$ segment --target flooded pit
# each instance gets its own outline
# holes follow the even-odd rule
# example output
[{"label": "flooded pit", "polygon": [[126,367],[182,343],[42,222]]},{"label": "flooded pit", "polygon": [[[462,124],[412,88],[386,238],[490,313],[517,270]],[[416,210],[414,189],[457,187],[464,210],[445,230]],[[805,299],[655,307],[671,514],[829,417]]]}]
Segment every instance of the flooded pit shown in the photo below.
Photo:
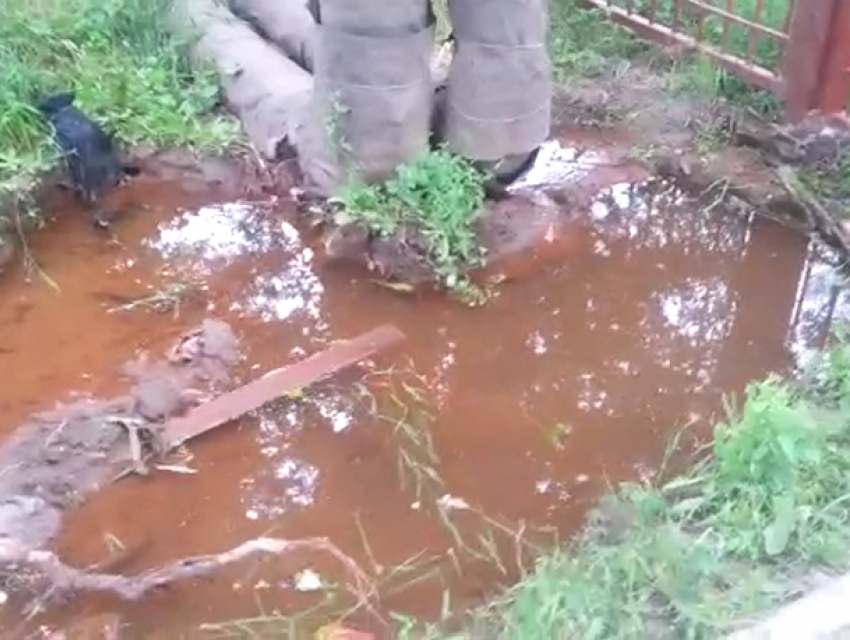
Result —
[{"label": "flooded pit", "polygon": [[[178,182],[137,183],[126,196],[148,206],[118,224],[114,243],[92,232],[85,218],[64,210],[49,231],[33,236],[29,247],[59,291],[15,271],[0,281],[1,367],[14,375],[2,396],[3,432],[9,433],[31,413],[85,392],[111,397],[127,389],[115,371],[142,348],[159,354],[178,335],[205,317],[223,318],[236,329],[247,357],[239,374],[254,377],[388,321],[408,335],[403,345],[292,399],[283,400],[191,444],[193,475],[159,472],[149,478],[128,478],[69,514],[55,547],[65,561],[81,567],[107,558],[108,538],[116,539],[133,552],[115,571],[133,573],[180,557],[219,552],[261,535],[295,539],[325,535],[382,585],[382,610],[437,616],[447,589],[454,607],[479,602],[516,577],[513,537],[543,542],[572,534],[607,483],[649,474],[658,463],[670,429],[689,421],[709,425],[725,393],[739,393],[747,382],[793,366],[796,357],[821,344],[833,318],[848,308],[823,264],[812,260],[806,241],[771,222],[700,209],[667,184],[622,182],[622,175],[610,169],[592,204],[545,234],[534,249],[488,270],[505,280],[488,306],[470,309],[429,292],[408,298],[374,285],[358,270],[325,261],[293,227],[293,208],[286,200],[238,201],[233,193],[183,189]],[[129,638],[175,638],[204,623],[298,611],[315,604],[315,595],[298,590],[344,579],[338,563],[311,554],[240,562],[204,580],[183,582],[132,604],[85,596],[33,624],[53,628],[68,620],[105,611],[121,614]],[[189,282],[200,288],[173,315],[120,307],[138,296]],[[491,538],[502,553],[502,567],[487,558]],[[2,628],[20,620],[8,606]]]}]

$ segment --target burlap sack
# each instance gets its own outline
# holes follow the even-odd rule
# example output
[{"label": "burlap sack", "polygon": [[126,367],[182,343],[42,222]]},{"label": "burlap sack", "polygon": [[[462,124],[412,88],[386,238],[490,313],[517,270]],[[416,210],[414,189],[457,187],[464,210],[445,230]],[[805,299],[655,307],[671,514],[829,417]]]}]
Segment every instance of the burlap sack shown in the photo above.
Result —
[{"label": "burlap sack", "polygon": [[394,35],[406,32],[413,33],[431,25],[432,19],[429,0],[318,0],[314,5],[319,16],[319,20],[322,24],[355,34],[379,36]]},{"label": "burlap sack", "polygon": [[446,102],[446,139],[453,150],[473,160],[495,161],[507,156],[526,154],[537,148],[549,136],[552,92],[551,66],[546,46],[548,8],[546,0],[451,0],[450,13],[457,45],[449,74]]},{"label": "burlap sack", "polygon": [[[427,149],[431,109],[431,88],[429,64],[433,35],[432,27],[427,22],[427,4],[418,0],[383,2],[375,0],[338,0],[328,3],[323,0],[320,4],[322,24],[317,27],[314,74],[314,92],[310,118],[298,147],[302,172],[311,183],[321,191],[332,194],[351,181],[382,181],[389,177],[398,165],[409,161]],[[366,12],[372,12],[370,21]]]}]

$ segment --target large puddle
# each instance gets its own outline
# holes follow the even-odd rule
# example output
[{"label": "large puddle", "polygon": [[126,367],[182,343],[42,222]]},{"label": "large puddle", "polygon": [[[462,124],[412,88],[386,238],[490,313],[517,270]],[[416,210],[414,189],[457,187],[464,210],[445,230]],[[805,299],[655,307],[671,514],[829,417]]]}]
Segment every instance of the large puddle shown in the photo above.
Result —
[{"label": "large puddle", "polygon": [[[797,357],[823,343],[834,315],[848,311],[827,267],[812,258],[806,241],[767,221],[700,209],[669,185],[622,182],[612,172],[590,210],[575,212],[574,223],[551,230],[532,253],[504,263],[499,295],[483,308],[468,308],[431,293],[409,298],[381,287],[344,265],[328,265],[292,225],[292,206],[284,200],[236,201],[221,193],[181,189],[179,182],[141,183],[132,194],[146,207],[116,227],[117,241],[109,243],[72,211],[62,211],[49,231],[30,238],[30,249],[59,290],[49,287],[35,274],[27,285],[22,269],[0,281],[2,428],[8,434],[30,414],[81,393],[111,396],[127,388],[114,372],[141,349],[161,352],[179,334],[205,317],[223,318],[236,329],[247,353],[243,375],[256,376],[389,321],[408,335],[405,344],[294,398],[281,401],[191,444],[193,474],[161,473],[120,482],[68,515],[56,548],[67,562],[83,567],[101,560],[115,541],[137,551],[119,569],[130,574],[183,556],[220,552],[254,537],[327,537],[379,584],[381,611],[435,617],[447,605],[462,608],[489,596],[514,579],[527,554],[517,552],[517,541],[540,544],[573,534],[608,483],[653,473],[671,430],[690,421],[707,426],[721,409],[723,393],[739,393],[748,381],[792,367]],[[183,582],[131,604],[86,596],[32,624],[46,630],[71,617],[107,611],[120,613],[129,637],[178,637],[201,624],[302,611],[341,591],[346,573],[327,555],[302,554],[239,562],[204,580]],[[201,289],[173,314],[120,306],[156,291],[176,292],[189,281]],[[341,616],[352,600],[341,597],[328,603],[324,616]],[[21,620],[7,609],[3,627]]]}]

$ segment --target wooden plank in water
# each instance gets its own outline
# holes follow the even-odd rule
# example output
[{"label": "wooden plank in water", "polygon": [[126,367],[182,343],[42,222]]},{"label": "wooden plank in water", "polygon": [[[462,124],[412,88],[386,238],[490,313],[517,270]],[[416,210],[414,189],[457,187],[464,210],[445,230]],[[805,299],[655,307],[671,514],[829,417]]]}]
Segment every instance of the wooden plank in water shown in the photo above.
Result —
[{"label": "wooden plank in water", "polygon": [[182,417],[172,419],[166,423],[163,438],[168,447],[174,447],[242,416],[276,399],[308,386],[395,344],[403,340],[406,336],[392,325],[383,325],[351,339],[337,342],[329,348],[294,364],[269,372],[262,377],[197,407]]}]

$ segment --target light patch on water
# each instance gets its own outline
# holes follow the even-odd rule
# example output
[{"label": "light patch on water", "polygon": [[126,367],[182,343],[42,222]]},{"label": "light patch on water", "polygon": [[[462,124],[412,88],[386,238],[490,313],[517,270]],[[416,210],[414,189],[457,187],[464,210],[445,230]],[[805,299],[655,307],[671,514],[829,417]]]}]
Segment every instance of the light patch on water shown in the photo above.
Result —
[{"label": "light patch on water", "polygon": [[577,180],[589,175],[594,168],[604,161],[604,156],[598,152],[594,151],[562,146],[561,142],[557,140],[552,140],[546,142],[541,146],[531,167],[508,187],[509,191],[525,188],[561,184],[573,180]]},{"label": "light patch on water", "polygon": [[331,426],[334,433],[339,433],[347,430],[353,426],[354,418],[351,411],[342,409],[338,407],[327,404],[322,404],[317,407],[319,412]]},{"label": "light patch on water", "polygon": [[296,591],[305,592],[310,592],[317,591],[324,588],[324,583],[317,572],[308,568],[296,574],[293,580],[293,586]]},{"label": "light patch on water", "polygon": [[690,280],[680,289],[659,293],[655,299],[667,324],[682,336],[688,338],[697,346],[702,342],[706,343],[724,340],[731,328],[730,318],[733,318],[735,305],[727,282],[717,278],[701,282]]},{"label": "light patch on water", "polygon": [[362,420],[363,416],[356,413],[363,408],[352,395],[349,387],[314,389],[299,396],[297,400],[283,399],[267,406],[258,412],[258,424],[254,429],[260,453],[267,463],[258,466],[251,476],[241,482],[246,519],[275,519],[292,511],[306,509],[314,505],[322,475],[322,468],[298,457],[296,443],[305,424],[310,424],[314,429],[317,421],[331,433],[345,432]]},{"label": "light patch on water", "polygon": [[185,212],[161,226],[156,236],[145,241],[146,245],[161,254],[175,271],[199,280],[208,279],[222,269],[248,256],[254,258],[265,255],[279,256],[280,264],[277,268],[256,274],[247,286],[240,287],[229,306],[229,311],[271,322],[291,320],[300,315],[302,332],[307,336],[326,333],[328,328],[322,309],[322,300],[325,290],[314,270],[314,251],[303,244],[298,229],[267,210],[267,206],[243,202],[232,202],[202,207],[196,211]]},{"label": "light patch on water", "polygon": [[319,278],[313,270],[313,252],[308,247],[292,255],[276,272],[257,275],[249,287],[241,293],[240,297],[231,303],[230,310],[255,317],[267,322],[276,322],[290,319],[297,313],[303,314],[302,332],[306,335],[327,330],[327,322],[323,319],[322,301],[325,290]]},{"label": "light patch on water", "polygon": [[540,354],[545,353],[548,349],[546,337],[539,332],[534,332],[528,337],[527,343],[532,351],[536,354]]},{"label": "light patch on water", "polygon": [[827,344],[831,328],[836,325],[845,325],[850,322],[850,292],[845,285],[845,279],[829,264],[835,257],[831,251],[826,251],[826,260],[816,254],[815,248],[811,247],[807,257],[805,268],[801,270],[796,299],[786,343],[800,365],[807,363]]},{"label": "light patch on water", "polygon": [[558,503],[567,502],[572,498],[572,494],[568,485],[566,482],[549,478],[538,480],[535,484],[535,493],[546,496],[555,502],[550,506],[550,510],[554,509]]},{"label": "light patch on water", "polygon": [[160,225],[157,235],[144,241],[144,245],[154,250],[169,261],[186,262],[195,275],[206,276],[246,255],[254,255],[267,253],[276,248],[292,249],[300,244],[299,233],[291,226],[263,213],[262,205],[246,202],[226,202],[202,207],[196,211],[187,211]]},{"label": "light patch on water", "polygon": [[278,451],[276,456],[270,461],[271,466],[263,470],[261,474],[243,479],[241,483],[245,519],[254,521],[278,518],[292,511],[308,508],[315,503],[320,473],[319,468],[300,459],[290,456],[282,451]]},{"label": "light patch on water", "polygon": [[[641,183],[629,182],[614,183],[595,194],[590,207],[591,218],[596,221],[603,221],[615,214],[634,214],[646,216],[652,209],[652,203],[640,193],[640,187]],[[678,204],[684,196],[681,193],[679,201],[674,201],[674,204]]]}]

